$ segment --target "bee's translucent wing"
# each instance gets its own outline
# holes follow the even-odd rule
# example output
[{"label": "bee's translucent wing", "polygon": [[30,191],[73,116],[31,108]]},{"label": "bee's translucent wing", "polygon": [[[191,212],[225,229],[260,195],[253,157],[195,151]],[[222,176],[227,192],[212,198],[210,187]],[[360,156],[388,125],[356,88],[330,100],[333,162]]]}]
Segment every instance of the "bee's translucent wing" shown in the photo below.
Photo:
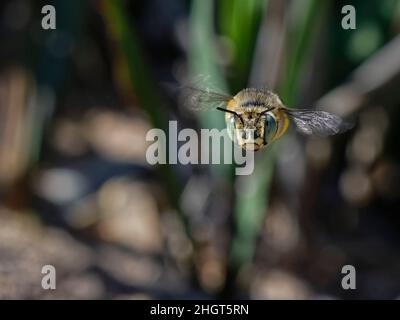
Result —
[{"label": "bee's translucent wing", "polygon": [[220,107],[227,104],[233,97],[229,95],[224,94],[215,92],[207,89],[202,89],[194,87],[188,86],[180,88],[180,100],[183,105],[195,111],[201,111],[213,109]]},{"label": "bee's translucent wing", "polygon": [[298,131],[304,134],[310,135],[312,134],[320,136],[328,136],[338,134],[346,131],[352,128],[354,126],[350,123],[345,121],[340,117],[336,115],[329,112],[324,111],[304,110],[291,110],[285,109],[287,114],[295,124]]}]

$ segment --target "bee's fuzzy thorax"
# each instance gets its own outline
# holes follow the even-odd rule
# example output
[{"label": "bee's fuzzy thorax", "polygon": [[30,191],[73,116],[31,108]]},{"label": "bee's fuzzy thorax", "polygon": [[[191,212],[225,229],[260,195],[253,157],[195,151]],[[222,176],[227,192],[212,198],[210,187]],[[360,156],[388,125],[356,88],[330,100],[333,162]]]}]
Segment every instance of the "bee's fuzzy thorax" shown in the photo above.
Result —
[{"label": "bee's fuzzy thorax", "polygon": [[259,112],[266,108],[271,107],[278,107],[282,105],[282,103],[279,98],[276,94],[266,89],[247,88],[242,90],[236,94],[235,99],[237,102],[239,108],[245,108],[250,111]]}]

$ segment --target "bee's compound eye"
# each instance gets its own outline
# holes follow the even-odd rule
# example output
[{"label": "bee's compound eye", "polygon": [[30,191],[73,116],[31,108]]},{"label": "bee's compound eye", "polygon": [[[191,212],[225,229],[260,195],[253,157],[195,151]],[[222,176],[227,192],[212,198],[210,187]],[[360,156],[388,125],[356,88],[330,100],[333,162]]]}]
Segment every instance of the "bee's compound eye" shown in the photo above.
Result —
[{"label": "bee's compound eye", "polygon": [[226,124],[227,122],[227,129],[229,137],[234,141],[235,141],[235,134],[236,124],[236,120],[234,116],[229,116],[227,119]]},{"label": "bee's compound eye", "polygon": [[272,114],[268,113],[265,114],[264,125],[264,138],[265,144],[269,143],[274,137],[277,131],[277,123],[275,118]]}]

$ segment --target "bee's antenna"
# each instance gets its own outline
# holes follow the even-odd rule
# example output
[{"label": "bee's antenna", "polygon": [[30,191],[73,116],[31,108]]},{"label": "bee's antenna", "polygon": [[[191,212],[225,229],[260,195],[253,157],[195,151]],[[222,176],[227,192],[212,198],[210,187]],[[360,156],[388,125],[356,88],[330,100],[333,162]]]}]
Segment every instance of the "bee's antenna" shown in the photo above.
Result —
[{"label": "bee's antenna", "polygon": [[234,111],[226,109],[219,107],[218,107],[215,109],[226,112],[233,114],[239,118],[243,125],[244,125],[244,121],[241,115],[240,115]]},{"label": "bee's antenna", "polygon": [[259,113],[258,117],[256,121],[256,125],[258,123],[261,118],[262,115],[274,109],[274,107],[269,107],[271,108],[268,108],[265,110]]}]

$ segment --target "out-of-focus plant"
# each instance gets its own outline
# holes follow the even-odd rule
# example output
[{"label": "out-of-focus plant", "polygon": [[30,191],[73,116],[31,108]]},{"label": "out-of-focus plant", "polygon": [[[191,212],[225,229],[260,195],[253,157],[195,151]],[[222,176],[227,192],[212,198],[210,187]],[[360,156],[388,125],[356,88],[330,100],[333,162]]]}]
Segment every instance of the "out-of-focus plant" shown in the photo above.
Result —
[{"label": "out-of-focus plant", "polygon": [[247,1],[235,0],[224,0],[218,2],[219,15],[218,15],[220,31],[223,36],[229,39],[228,45],[231,49],[232,61],[231,69],[227,77],[231,80],[231,87],[235,92],[241,89],[247,85],[248,78],[254,55],[254,50],[261,19],[265,13],[268,2],[267,0],[251,0]]},{"label": "out-of-focus plant", "polygon": [[[269,193],[274,171],[276,150],[279,148],[279,141],[260,154],[257,159],[254,173],[250,176],[242,179],[237,195],[237,199],[235,207],[235,220],[236,232],[233,242],[231,255],[232,271],[234,275],[243,267],[247,266],[251,263],[256,247],[257,238],[262,227],[265,215],[269,202]],[[308,56],[307,54],[312,40],[315,33],[311,30],[317,30],[316,25],[319,21],[318,16],[322,14],[325,6],[323,3],[313,0],[308,0],[296,2],[296,9],[291,11],[295,14],[295,19],[292,19],[289,27],[288,44],[286,60],[287,69],[284,74],[283,80],[278,91],[286,103],[290,106],[296,98],[301,78],[302,70]]]},{"label": "out-of-focus plant", "polygon": [[[259,233],[268,204],[268,195],[274,171],[275,151],[279,147],[275,144],[258,157],[255,171],[250,177],[242,177],[236,181],[238,186],[234,208],[234,235],[232,241],[227,281],[225,290],[227,294],[240,268],[251,263],[255,250],[257,237]],[[233,74],[232,78],[232,89],[237,91],[247,86],[251,63],[253,62],[254,50],[261,18],[265,15],[268,1],[255,1],[224,1],[220,2],[218,19],[222,35],[227,37],[232,47],[233,57],[231,68]],[[291,22],[288,43],[293,44],[288,48],[287,61],[287,69],[279,90],[285,100],[291,102],[295,100],[302,70],[306,59],[309,46],[313,37],[316,24],[324,6],[317,1],[310,0],[299,3],[292,11],[293,15]],[[192,14],[191,25],[193,44],[190,59],[193,75],[204,74],[210,75],[217,87],[225,89],[226,83],[217,62],[212,26],[213,16],[213,6],[211,1],[198,1],[194,0],[192,6]],[[201,124],[206,127],[223,127],[222,116],[217,121],[210,112],[201,116]]]},{"label": "out-of-focus plant", "polygon": [[[212,0],[194,0],[192,4],[190,22],[190,40],[189,63],[190,75],[195,80],[199,75],[203,75],[212,82],[212,86],[223,92],[227,92],[228,90],[226,81],[221,69],[217,62],[218,60],[218,53],[215,46],[216,44],[215,32],[213,29],[214,6]],[[199,120],[202,128],[214,128],[223,129],[225,125],[225,121],[223,115],[217,111],[212,112],[204,112],[198,113]],[[231,170],[229,165],[219,165],[212,168],[225,176],[230,174]]]},{"label": "out-of-focus plant", "polygon": [[[112,39],[117,47],[117,52],[123,66],[128,72],[128,78],[136,97],[148,115],[152,124],[155,128],[168,129],[168,124],[166,115],[163,111],[165,106],[160,96],[158,88],[153,78],[144,57],[137,37],[133,28],[129,23],[128,17],[121,2],[117,0],[105,0],[101,2],[102,12],[105,19],[108,30]],[[160,171],[172,206],[179,211],[179,195],[182,188],[172,166],[168,165],[158,167]],[[185,216],[181,214],[181,218],[186,228],[187,234],[190,237],[188,222]]]}]

